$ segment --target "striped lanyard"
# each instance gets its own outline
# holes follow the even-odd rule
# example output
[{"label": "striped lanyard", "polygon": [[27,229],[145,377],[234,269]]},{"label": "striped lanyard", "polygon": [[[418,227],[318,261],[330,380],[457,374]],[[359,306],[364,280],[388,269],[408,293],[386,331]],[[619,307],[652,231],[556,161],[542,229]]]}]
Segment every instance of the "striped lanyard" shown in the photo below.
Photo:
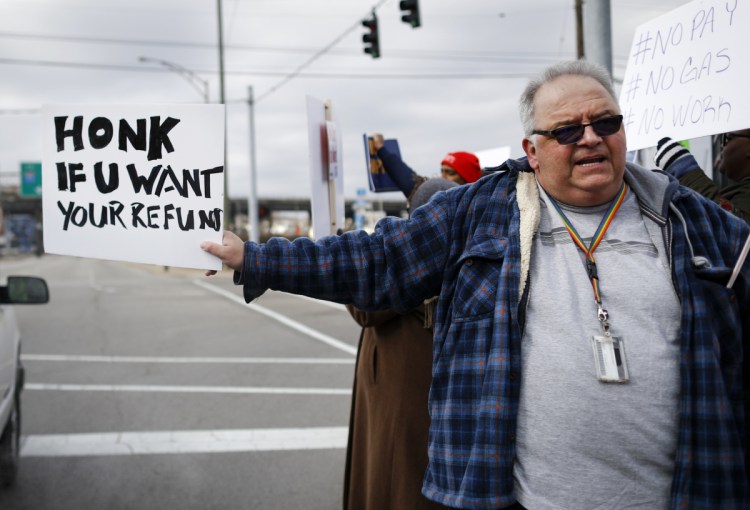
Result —
[{"label": "striped lanyard", "polygon": [[628,188],[624,180],[617,195],[610,205],[592,238],[589,246],[587,247],[573,225],[570,222],[555,200],[548,195],[549,198],[562,220],[573,241],[585,255],[586,261],[586,269],[593,288],[595,301],[598,308],[598,318],[605,333],[609,333],[609,318],[607,310],[603,309],[599,288],[599,280],[594,256],[594,252],[600,243],[613,220],[617,212],[624,201]]}]

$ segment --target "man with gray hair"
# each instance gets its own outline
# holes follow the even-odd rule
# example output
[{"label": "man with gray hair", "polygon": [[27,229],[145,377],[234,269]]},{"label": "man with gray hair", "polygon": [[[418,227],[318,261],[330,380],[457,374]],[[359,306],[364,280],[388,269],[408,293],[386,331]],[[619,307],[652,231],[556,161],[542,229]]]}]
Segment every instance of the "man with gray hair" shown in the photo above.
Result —
[{"label": "man with gray hair", "polygon": [[248,302],[270,288],[354,305],[361,309],[409,310],[429,296],[440,295],[435,309],[428,465],[422,491],[427,498],[456,508],[605,509],[750,509],[750,496],[744,452],[743,372],[747,374],[744,350],[750,343],[750,263],[742,259],[742,247],[750,232],[749,225],[685,188],[670,176],[628,163],[622,117],[606,71],[588,62],[557,63],[528,85],[520,100],[526,159],[506,161],[506,171],[438,194],[406,220],[385,218],[371,235],[355,232],[314,241],[273,239],[264,245],[245,243],[229,232],[222,243],[201,245],[234,270]]}]

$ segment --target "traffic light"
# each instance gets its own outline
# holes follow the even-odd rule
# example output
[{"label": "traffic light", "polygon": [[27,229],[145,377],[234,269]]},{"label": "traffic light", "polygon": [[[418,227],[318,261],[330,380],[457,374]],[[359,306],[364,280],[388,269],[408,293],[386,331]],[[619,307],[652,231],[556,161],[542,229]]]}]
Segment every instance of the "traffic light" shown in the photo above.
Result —
[{"label": "traffic light", "polygon": [[363,26],[369,29],[369,33],[365,33],[362,37],[362,41],[365,43],[364,52],[370,54],[372,58],[380,58],[380,53],[378,23],[376,13],[373,11],[371,19],[366,19],[361,22]]},{"label": "traffic light", "polygon": [[403,11],[401,19],[404,22],[410,24],[414,28],[421,26],[420,15],[419,9],[418,0],[401,0],[399,5],[402,12]]}]

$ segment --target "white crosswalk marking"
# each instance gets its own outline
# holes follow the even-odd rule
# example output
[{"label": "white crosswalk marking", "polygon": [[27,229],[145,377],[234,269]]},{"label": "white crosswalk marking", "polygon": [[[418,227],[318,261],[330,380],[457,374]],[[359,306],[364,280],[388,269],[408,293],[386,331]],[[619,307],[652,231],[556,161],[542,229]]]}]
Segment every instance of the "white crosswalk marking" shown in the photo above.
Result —
[{"label": "white crosswalk marking", "polygon": [[23,457],[54,457],[176,454],[197,453],[337,449],[346,447],[348,432],[347,427],[322,427],[312,428],[180,431],[94,433],[79,434],[39,435],[25,436],[20,452]]},{"label": "white crosswalk marking", "polygon": [[347,364],[351,365],[355,362],[354,358],[272,358],[250,357],[189,357],[167,356],[118,356],[82,355],[32,354],[21,354],[22,361],[71,362],[110,363],[134,363],[191,364]]},{"label": "white crosswalk marking", "polygon": [[160,385],[134,385],[112,384],[66,384],[44,383],[26,383],[23,391],[52,391],[105,392],[151,392],[174,393],[210,393],[233,394],[281,394],[304,395],[351,395],[351,389],[319,388],[300,388],[213,386]]}]

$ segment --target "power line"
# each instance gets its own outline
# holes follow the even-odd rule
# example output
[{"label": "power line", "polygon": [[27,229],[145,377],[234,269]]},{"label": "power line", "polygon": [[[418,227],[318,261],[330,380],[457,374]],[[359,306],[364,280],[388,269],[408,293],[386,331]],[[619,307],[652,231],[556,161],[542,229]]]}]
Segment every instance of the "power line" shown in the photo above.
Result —
[{"label": "power line", "polygon": [[[521,78],[531,76],[532,72],[498,72],[476,73],[374,73],[298,73],[297,75],[305,78],[320,79],[340,78],[357,79],[454,79],[507,78]],[[22,65],[44,67],[57,67],[134,72],[165,73],[171,72],[167,69],[157,68],[148,68],[141,66],[117,64],[55,61],[26,59],[0,58],[0,64],[13,65]],[[243,70],[225,70],[228,75],[264,76],[273,77],[287,77],[292,73],[281,71]],[[200,69],[192,69],[192,73],[205,74],[215,74],[216,70]]]},{"label": "power line", "polygon": [[[355,79],[378,80],[441,80],[464,79],[513,79],[528,78],[533,74],[529,72],[511,72],[468,73],[426,73],[420,74],[410,73],[298,73],[296,76],[308,79]],[[146,68],[142,66],[92,63],[50,61],[0,58],[0,65],[21,65],[43,67],[61,67],[65,68],[131,72],[170,73],[170,70],[163,68]],[[227,75],[236,75],[288,77],[290,73],[269,71],[235,70],[226,70]],[[19,114],[36,114],[39,110],[23,109],[0,110],[0,115]],[[241,99],[227,99],[224,104],[247,104],[247,98]],[[195,73],[215,73],[215,71],[207,70],[191,70]]]},{"label": "power line", "polygon": [[0,115],[36,115],[39,113],[39,109],[0,109]]},{"label": "power line", "polygon": [[[110,44],[121,45],[152,46],[187,47],[211,49],[215,49],[216,44],[212,43],[202,43],[186,41],[177,41],[146,39],[142,40],[134,39],[92,37],[76,36],[57,34],[24,33],[14,32],[0,31],[0,37],[5,38],[33,39],[38,40],[64,41],[80,43]],[[251,47],[244,48],[245,49],[256,49]]]},{"label": "power line", "polygon": [[[274,92],[297,76],[305,69],[310,66],[313,62],[325,54],[337,44],[346,36],[360,26],[361,20],[360,18],[354,24],[346,29],[339,35],[333,39],[330,43],[319,50],[285,77],[279,82],[264,93],[258,96],[255,100],[256,103]],[[381,6],[389,0],[380,0],[377,4],[372,7],[371,12],[374,13]]]},{"label": "power line", "polygon": [[[483,60],[495,62],[499,60],[512,61],[526,61],[537,59],[546,61],[558,59],[558,54],[551,52],[505,52],[483,51],[439,50],[407,50],[389,49],[389,58],[414,59],[463,60]],[[0,38],[16,38],[55,41],[63,41],[86,44],[98,44],[179,47],[215,50],[216,44],[210,43],[146,39],[137,39],[107,38],[29,33],[24,33],[0,31]],[[229,50],[295,54],[300,53],[307,54],[318,49],[313,47],[291,46],[286,47],[231,44],[227,44],[224,48]],[[362,53],[356,49],[343,48],[330,48],[326,53],[339,56],[358,56]],[[350,28],[347,33],[351,32]]]}]

